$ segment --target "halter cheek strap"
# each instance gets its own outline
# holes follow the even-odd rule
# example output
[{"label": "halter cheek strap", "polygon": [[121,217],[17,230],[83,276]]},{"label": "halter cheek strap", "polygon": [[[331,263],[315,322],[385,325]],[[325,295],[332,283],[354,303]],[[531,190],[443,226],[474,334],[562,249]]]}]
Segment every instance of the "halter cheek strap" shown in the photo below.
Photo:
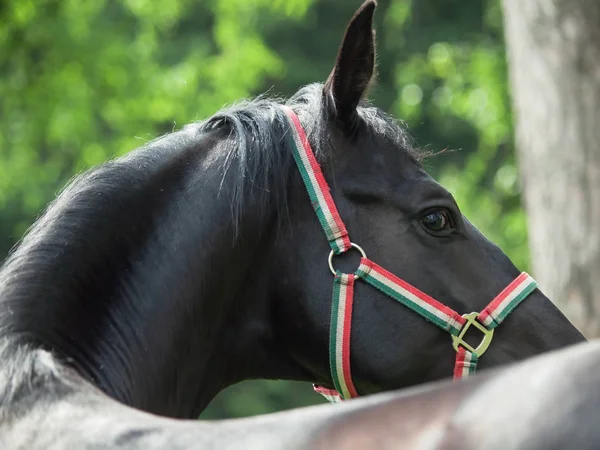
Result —
[{"label": "halter cheek strap", "polygon": [[[305,185],[312,204],[330,245],[329,266],[334,276],[330,332],[329,355],[330,371],[335,390],[314,385],[315,390],[332,402],[336,402],[358,396],[351,374],[350,365],[350,343],[355,281],[360,279],[412,310],[433,324],[450,333],[456,353],[454,379],[464,378],[475,372],[478,360],[490,345],[495,328],[504,320],[509,313],[537,288],[537,283],[524,271],[513,281],[479,313],[475,312],[461,315],[370,260],[360,246],[351,242],[346,228],[338,212],[325,179],[298,118],[288,106],[281,106],[290,124],[294,158]],[[333,269],[332,258],[353,248],[361,252],[362,257],[358,269],[351,275]],[[475,348],[462,339],[471,325],[480,330],[483,335],[482,342]]]}]

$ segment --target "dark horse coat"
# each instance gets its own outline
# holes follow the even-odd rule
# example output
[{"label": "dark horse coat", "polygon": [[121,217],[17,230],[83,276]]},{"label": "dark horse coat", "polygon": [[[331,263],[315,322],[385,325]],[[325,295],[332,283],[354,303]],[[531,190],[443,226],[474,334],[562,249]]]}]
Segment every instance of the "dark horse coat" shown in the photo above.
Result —
[{"label": "dark horse coat", "polygon": [[[302,444],[343,410],[327,407],[264,418],[215,424],[174,420],[195,417],[221,389],[242,379],[260,378],[305,380],[332,387],[327,358],[332,277],[327,267],[328,248],[291,155],[287,123],[276,100],[258,100],[240,104],[161,138],[77,177],[52,203],[6,260],[0,271],[0,449],[126,448],[289,447]],[[350,22],[330,76],[325,83],[306,86],[286,102],[300,118],[351,235],[380,264],[460,313],[478,311],[520,273],[508,258],[463,216],[452,196],[425,172],[406,132],[380,109],[360,103],[373,74],[375,49],[372,28],[374,1],[366,1]],[[356,287],[351,346],[354,385],[361,396],[451,376],[454,355],[448,335],[374,289],[361,284]],[[500,327],[480,365],[489,368],[578,342],[584,338],[538,289]],[[340,258],[340,270],[351,270],[356,261]]]}]

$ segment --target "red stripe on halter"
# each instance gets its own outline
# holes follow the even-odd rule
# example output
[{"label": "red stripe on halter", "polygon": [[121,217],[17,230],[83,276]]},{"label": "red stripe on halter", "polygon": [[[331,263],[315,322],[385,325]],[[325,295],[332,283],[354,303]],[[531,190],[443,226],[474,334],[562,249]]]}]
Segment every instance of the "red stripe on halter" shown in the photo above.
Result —
[{"label": "red stripe on halter", "polygon": [[527,273],[523,272],[514,280],[506,287],[501,292],[489,305],[484,308],[480,314],[479,319],[482,322],[498,308],[502,303],[513,291],[515,287],[521,283],[530,276]]},{"label": "red stripe on halter", "polygon": [[295,113],[289,108],[285,109],[293,123],[296,131],[299,137],[313,173],[318,185],[318,187],[326,203],[332,218],[339,231],[339,236],[343,239],[345,245],[344,252],[350,248],[350,241],[346,227],[340,216],[336,206],[331,195],[329,187],[325,179],[320,166],[313,152],[304,130],[300,123],[299,119]]},{"label": "red stripe on halter", "polygon": [[433,308],[443,313],[460,324],[460,325],[464,325],[465,319],[458,313],[452,309],[441,303],[412,285],[398,277],[382,267],[367,258],[363,258],[361,263],[373,270],[393,283],[398,285],[409,292],[413,295],[429,305]]},{"label": "red stripe on halter", "polygon": [[343,322],[344,326],[342,347],[342,359],[343,375],[351,398],[358,396],[351,374],[350,365],[350,352],[351,330],[351,326],[354,295],[354,284],[356,277],[353,273],[348,276],[348,283],[346,286],[346,302],[345,313]]}]

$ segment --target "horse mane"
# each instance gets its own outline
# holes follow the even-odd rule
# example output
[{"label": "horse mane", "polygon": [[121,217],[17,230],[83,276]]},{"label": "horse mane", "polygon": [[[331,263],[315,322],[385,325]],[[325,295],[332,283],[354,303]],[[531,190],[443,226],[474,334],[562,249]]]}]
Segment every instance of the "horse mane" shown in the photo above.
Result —
[{"label": "horse mane", "polygon": [[[110,354],[115,367],[126,369],[133,359],[126,352],[124,343],[141,343],[130,320],[137,308],[135,302],[118,302],[124,292],[131,296],[127,280],[135,275],[135,257],[144,251],[145,244],[154,231],[155,220],[166,208],[173,192],[182,189],[186,178],[199,177],[192,159],[198,152],[205,152],[217,145],[224,153],[220,176],[229,182],[227,189],[230,196],[232,226],[235,231],[250,197],[260,216],[275,206],[278,218],[288,217],[287,188],[290,174],[295,170],[286,121],[276,99],[259,97],[232,105],[203,121],[186,125],[182,130],[162,136],[120,158],[116,158],[73,178],[28,231],[19,245],[14,247],[0,269],[0,339],[8,342],[1,353],[18,355],[13,342],[58,352],[67,348],[86,359],[91,343],[79,339],[90,329],[112,338],[93,343],[97,351]],[[300,117],[320,162],[327,166],[331,144],[322,97],[322,85],[314,83],[305,87],[287,101]],[[376,108],[364,105],[359,108],[359,118],[371,132],[385,139],[392,139],[417,162],[425,155],[412,147],[411,138],[397,122]],[[0,382],[0,404],[9,400],[16,390]],[[19,360],[26,361],[29,356],[22,353]],[[61,355],[68,362],[69,351]],[[26,367],[35,367],[32,359]]]},{"label": "horse mane", "polygon": [[[223,169],[223,174],[236,162],[237,175],[234,180],[232,203],[232,219],[236,225],[243,210],[245,201],[245,191],[248,187],[248,182],[258,192],[261,212],[269,202],[275,202],[279,217],[286,217],[288,209],[287,198],[285,194],[290,170],[295,170],[288,134],[290,130],[278,104],[284,103],[292,107],[300,119],[319,162],[326,166],[333,163],[331,159],[331,136],[328,128],[328,104],[322,100],[323,84],[313,83],[304,87],[288,100],[268,98],[260,96],[252,100],[239,102],[221,111],[199,125],[202,130],[226,129],[232,138],[227,141],[227,156]],[[380,109],[363,102],[358,109],[358,115],[364,127],[378,137],[392,140],[396,146],[407,152],[414,162],[418,163],[432,154],[415,146],[412,138],[406,131],[403,123],[386,114]]]}]

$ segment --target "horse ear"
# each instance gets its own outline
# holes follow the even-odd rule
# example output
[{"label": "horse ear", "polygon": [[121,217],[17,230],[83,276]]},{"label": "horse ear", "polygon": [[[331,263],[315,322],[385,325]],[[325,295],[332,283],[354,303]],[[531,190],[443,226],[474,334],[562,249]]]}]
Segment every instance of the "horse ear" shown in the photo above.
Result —
[{"label": "horse ear", "polygon": [[346,123],[351,122],[356,112],[357,107],[370,82],[373,75],[375,62],[375,39],[372,25],[374,11],[376,7],[376,0],[366,0],[354,15],[347,28],[333,69],[324,85],[323,92],[326,104],[333,116]]}]

